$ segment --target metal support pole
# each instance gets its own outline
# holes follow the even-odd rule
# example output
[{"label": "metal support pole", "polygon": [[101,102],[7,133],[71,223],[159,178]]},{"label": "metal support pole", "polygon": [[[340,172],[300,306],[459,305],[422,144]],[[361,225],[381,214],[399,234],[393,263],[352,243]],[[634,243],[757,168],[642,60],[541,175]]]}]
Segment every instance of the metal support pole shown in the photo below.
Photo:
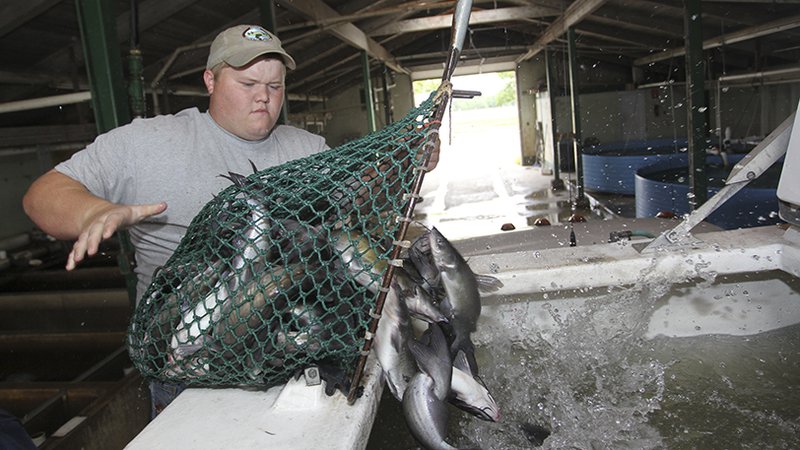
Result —
[{"label": "metal support pole", "polygon": [[577,53],[575,42],[575,32],[573,26],[567,29],[568,41],[569,77],[570,88],[573,149],[576,177],[576,184],[577,194],[575,200],[578,204],[586,202],[584,194],[584,184],[582,162],[582,140],[579,97],[580,93],[578,75]]},{"label": "metal support pole", "polygon": [[100,0],[76,0],[79,24],[92,94],[92,101],[98,133],[103,133],[130,121],[129,105],[126,93],[119,47],[117,43],[116,20],[113,6],[117,3]]},{"label": "metal support pole", "polygon": [[365,51],[361,51],[364,82],[364,90],[368,127],[368,132],[373,132],[377,129],[372,91],[372,85],[370,71],[369,54]]},{"label": "metal support pole", "polygon": [[143,66],[143,60],[141,50],[137,47],[130,49],[128,57],[129,71],[130,80],[128,89],[131,105],[131,110],[133,117],[145,117],[146,113],[146,100],[144,87]]},{"label": "metal support pole", "polygon": [[129,75],[129,80],[128,93],[133,117],[144,117],[146,113],[146,102],[144,86],[143,67],[143,60],[141,51],[139,45],[139,38],[138,21],[139,17],[138,0],[130,0],[130,48],[128,57]]},{"label": "metal support pole", "polygon": [[554,156],[553,167],[553,178],[551,184],[552,190],[563,190],[565,187],[563,182],[560,178],[560,167],[559,140],[557,135],[556,122],[556,75],[553,58],[553,52],[546,49],[545,52],[546,74],[550,107],[551,127],[551,132],[553,143]]},{"label": "metal support pole", "polygon": [[385,122],[385,126],[393,122],[393,109],[391,103],[391,96],[388,89],[388,83],[387,78],[389,75],[389,70],[385,63],[382,67],[382,74],[381,81],[382,79],[383,96],[384,108]]},{"label": "metal support pole", "polygon": [[706,154],[706,143],[708,124],[706,117],[707,111],[705,92],[705,63],[703,59],[702,34],[701,0],[685,0],[685,16],[684,20],[686,33],[686,69],[688,112],[688,130],[689,174],[690,192],[689,205],[693,210],[705,203],[708,197],[707,191],[708,182],[705,164]]},{"label": "metal support pole", "polygon": [[[260,0],[259,4],[261,25],[269,31],[277,35],[277,15],[274,0]],[[289,121],[288,115],[289,115],[288,95],[285,95],[283,104],[280,116],[278,120],[278,124],[287,124]]]},{"label": "metal support pole", "polygon": [[[100,0],[76,0],[77,13],[92,95],[92,101],[98,133],[103,133],[131,121],[127,94],[123,77],[123,70],[117,38],[116,25],[116,15],[113,7],[116,3]],[[126,276],[126,283],[131,304],[134,305],[136,300],[136,276],[133,270],[134,262],[132,246],[127,231],[119,231],[118,235],[121,246],[118,261],[121,272]]]}]

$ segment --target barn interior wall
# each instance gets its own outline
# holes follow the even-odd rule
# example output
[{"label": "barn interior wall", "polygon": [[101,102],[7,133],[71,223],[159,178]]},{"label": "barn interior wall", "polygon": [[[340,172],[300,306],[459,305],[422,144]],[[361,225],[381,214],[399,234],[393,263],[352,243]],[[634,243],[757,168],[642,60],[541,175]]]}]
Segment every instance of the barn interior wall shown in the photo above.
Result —
[{"label": "barn interior wall", "polygon": [[[334,147],[356,138],[363,136],[368,133],[367,114],[361,87],[357,86],[345,90],[339,94],[328,99],[327,110],[330,114],[326,124],[324,135],[329,146]],[[401,118],[413,107],[413,96],[411,78],[404,74],[395,74],[395,80],[390,86],[393,108],[393,113],[395,121]],[[383,105],[383,97],[380,91],[375,90],[375,104],[377,109],[375,114],[378,130],[385,125]],[[373,88],[381,85],[373,79]]]}]

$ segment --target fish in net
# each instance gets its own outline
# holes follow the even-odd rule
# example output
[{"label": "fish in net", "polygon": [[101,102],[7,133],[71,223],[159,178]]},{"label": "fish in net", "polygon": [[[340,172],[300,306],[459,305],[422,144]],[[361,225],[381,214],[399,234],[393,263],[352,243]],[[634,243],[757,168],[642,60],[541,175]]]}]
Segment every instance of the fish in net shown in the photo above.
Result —
[{"label": "fish in net", "polygon": [[389,262],[399,250],[398,242],[404,235],[430,154],[437,148],[440,119],[453,89],[446,80],[426,101],[399,120],[378,131],[324,152],[249,174],[227,173],[231,185],[214,196],[196,215],[172,257],[154,274],[153,281],[139,301],[129,326],[127,347],[132,361],[143,376],[163,381],[208,386],[272,385],[284,382],[307,366],[325,367],[348,376],[353,373],[377,322],[376,305],[382,304],[392,272]]}]

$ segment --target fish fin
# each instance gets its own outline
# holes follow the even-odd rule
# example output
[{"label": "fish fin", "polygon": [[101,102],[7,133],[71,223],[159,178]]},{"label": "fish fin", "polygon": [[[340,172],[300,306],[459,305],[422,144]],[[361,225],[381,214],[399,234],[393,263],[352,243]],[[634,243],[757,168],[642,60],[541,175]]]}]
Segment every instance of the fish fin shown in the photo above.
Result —
[{"label": "fish fin", "polygon": [[391,346],[394,351],[398,353],[402,353],[402,338],[400,334],[401,333],[392,333],[391,340]]},{"label": "fish fin", "polygon": [[432,350],[428,346],[417,340],[412,339],[408,341],[409,349],[421,370],[425,372],[425,366],[424,361],[430,358],[432,354]]},{"label": "fish fin", "polygon": [[451,346],[450,351],[453,356],[456,358],[459,352],[463,353],[468,365],[467,372],[473,375],[473,377],[478,377],[479,371],[474,352],[475,352],[474,345],[468,336],[464,337],[457,335]]},{"label": "fish fin", "polygon": [[453,361],[453,366],[458,369],[469,374],[474,376],[471,371],[466,353],[460,349],[456,351]]},{"label": "fish fin", "polygon": [[[409,349],[414,357],[421,371],[429,375],[433,372],[430,370],[431,364],[440,364],[445,362],[449,365],[452,365],[447,346],[447,341],[440,327],[435,324],[429,324],[428,328],[419,341],[412,339],[408,342]],[[427,345],[423,343],[427,341]],[[430,361],[437,361],[433,363]]]},{"label": "fish fin", "polygon": [[501,280],[495,277],[490,275],[478,274],[474,274],[476,280],[480,291],[486,293],[490,292],[494,292],[498,290],[504,286]]},{"label": "fish fin", "polygon": [[250,164],[254,174],[258,172],[257,166],[256,165],[253,161],[248,159],[248,160]]},{"label": "fish fin", "polygon": [[229,180],[233,183],[236,184],[236,182],[232,176],[223,174],[220,174],[217,176],[228,179]]},{"label": "fish fin", "polygon": [[245,181],[244,181],[246,177],[242,175],[235,172],[229,171],[228,175],[222,174],[218,175],[231,181],[235,185],[240,188],[243,188],[245,185]]},{"label": "fish fin", "polygon": [[440,300],[439,304],[439,308],[443,315],[449,319],[453,317],[454,312],[453,311],[453,307],[448,296],[444,295]]},{"label": "fish fin", "polygon": [[436,324],[430,324],[429,328],[431,332],[430,346],[438,359],[443,360],[447,360],[448,364],[452,364],[448,347],[447,340],[440,326]]},{"label": "fish fin", "polygon": [[338,365],[324,363],[320,363],[317,365],[320,377],[325,383],[325,392],[327,396],[332,396],[336,390],[340,390],[346,397],[348,395],[350,388],[350,381],[345,371]]}]

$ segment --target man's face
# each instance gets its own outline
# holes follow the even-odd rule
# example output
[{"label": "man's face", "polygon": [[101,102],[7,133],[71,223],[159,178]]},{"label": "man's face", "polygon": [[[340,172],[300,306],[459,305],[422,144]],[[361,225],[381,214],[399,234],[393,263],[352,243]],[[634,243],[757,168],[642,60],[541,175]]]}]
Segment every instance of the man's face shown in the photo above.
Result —
[{"label": "man's face", "polygon": [[209,112],[215,121],[226,130],[245,140],[259,140],[265,138],[276,124],[281,111],[285,90],[285,66],[281,60],[272,58],[259,58],[242,68],[225,66],[215,74],[207,69],[204,73],[204,80],[210,97]]}]

